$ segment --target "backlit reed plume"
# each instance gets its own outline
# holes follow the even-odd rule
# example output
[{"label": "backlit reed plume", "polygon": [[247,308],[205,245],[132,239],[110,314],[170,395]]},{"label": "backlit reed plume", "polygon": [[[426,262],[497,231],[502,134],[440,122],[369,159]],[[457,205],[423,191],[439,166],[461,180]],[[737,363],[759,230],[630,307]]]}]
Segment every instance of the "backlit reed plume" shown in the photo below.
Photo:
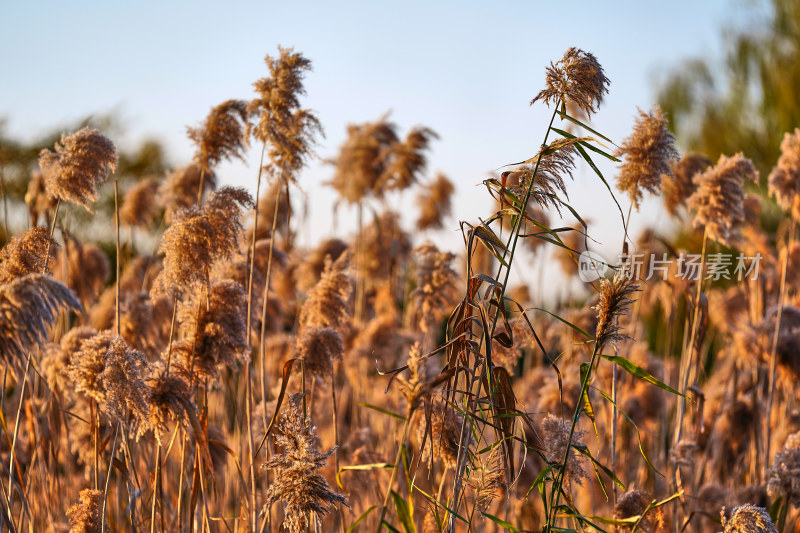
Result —
[{"label": "backlit reed plume", "polygon": [[397,190],[405,190],[417,182],[419,174],[425,170],[427,163],[425,152],[429,149],[431,141],[439,137],[431,128],[421,127],[416,127],[411,129],[404,140],[396,142],[392,147],[391,153],[388,164],[378,186],[382,190],[388,191]]},{"label": "backlit reed plume", "polygon": [[151,377],[145,381],[149,390],[148,402],[149,412],[149,420],[148,425],[152,428],[157,442],[162,443],[164,436],[169,436],[169,422],[175,422],[186,428],[191,422],[192,416],[197,417],[195,405],[191,402],[191,391],[187,382],[174,374],[166,375],[160,365],[156,365],[151,373]]},{"label": "backlit reed plume", "polygon": [[786,133],[781,143],[781,154],[776,165],[768,177],[770,193],[774,195],[783,209],[791,209],[796,219],[800,208],[800,177],[800,127],[792,133]]},{"label": "backlit reed plume", "polygon": [[[530,201],[543,207],[551,206],[560,213],[561,204],[556,198],[559,193],[568,198],[564,180],[564,176],[571,178],[575,166],[574,159],[575,148],[569,144],[565,144],[563,140],[558,140],[543,148],[537,155],[511,171],[507,171],[502,174],[502,179],[506,186],[521,202],[524,197],[536,170]],[[516,205],[519,210],[522,206]]]},{"label": "backlit reed plume", "polygon": [[470,470],[468,483],[473,492],[476,509],[482,512],[488,511],[492,503],[498,495],[501,495],[504,482],[504,478],[503,469],[499,446],[494,446],[490,452],[482,455],[481,459],[474,468]]},{"label": "backlit reed plume", "polygon": [[[103,524],[104,518],[102,515],[104,499],[104,492],[100,490],[86,489],[82,489],[79,495],[79,502],[72,505],[66,512],[67,517],[70,527],[70,533],[100,533],[103,529]],[[107,525],[104,529],[109,530]]]},{"label": "backlit reed plume", "polygon": [[433,392],[433,388],[430,383],[426,378],[424,368],[425,358],[419,343],[415,343],[410,349],[407,362],[408,370],[408,378],[401,375],[397,376],[400,390],[407,402],[407,416],[411,416],[416,409],[420,406],[423,401],[427,401]]},{"label": "backlit reed plume", "polygon": [[300,108],[299,97],[306,93],[302,82],[306,72],[311,70],[311,61],[292,49],[279,47],[279,58],[273,58],[268,55],[264,58],[271,76],[260,79],[253,84],[258,96],[249,102],[247,109],[248,114],[256,117],[256,124],[247,123],[246,136],[252,135],[266,145],[267,154],[271,163],[270,170],[282,181],[293,181],[297,172],[303,167],[318,134],[323,133],[318,119],[312,111]]},{"label": "backlit reed plume", "polygon": [[674,217],[678,217],[680,207],[685,207],[686,203],[696,189],[695,176],[702,173],[712,166],[711,160],[703,155],[695,153],[687,153],[679,160],[670,162],[670,172],[662,174],[661,181],[663,203],[668,213]]},{"label": "backlit reed plume", "polygon": [[633,303],[632,294],[639,290],[639,286],[633,281],[632,277],[620,272],[610,281],[605,279],[601,281],[598,304],[592,308],[597,310],[598,322],[596,330],[596,339],[598,353],[609,342],[617,342],[630,338],[623,334],[617,318],[622,318],[627,312],[631,303]]},{"label": "backlit reed plume", "polygon": [[49,337],[49,331],[62,311],[72,310],[79,311],[82,307],[75,295],[63,284],[43,274],[30,274],[0,285],[0,352],[7,363],[24,362],[30,351],[46,342]]},{"label": "backlit reed plume", "polygon": [[436,178],[422,188],[417,198],[417,205],[419,206],[420,212],[416,222],[416,227],[419,231],[443,229],[445,220],[450,216],[452,209],[452,196],[455,190],[453,183],[443,173],[438,173]]},{"label": "backlit reed plume", "polygon": [[54,197],[79,205],[91,211],[90,204],[96,201],[98,197],[97,188],[104,184],[110,173],[116,169],[118,157],[114,144],[107,138],[95,130],[86,127],[72,134],[62,134],[60,143],[55,143],[55,152],[45,149],[40,153],[39,164],[44,176],[48,193]]},{"label": "backlit reed plume", "polygon": [[428,243],[416,248],[413,252],[416,259],[416,287],[410,296],[415,306],[415,315],[419,327],[424,333],[428,333],[437,321],[441,320],[447,311],[453,304],[456,297],[456,291],[457,275],[451,266],[455,257],[453,253],[439,251],[433,244]]},{"label": "backlit reed plume", "polygon": [[132,227],[146,227],[150,225],[155,218],[160,204],[156,200],[156,196],[160,185],[156,179],[148,178],[137,183],[129,189],[125,195],[120,211],[120,220],[122,224]]},{"label": "backlit reed plume", "polygon": [[89,326],[79,326],[72,328],[62,336],[59,344],[48,344],[40,363],[41,373],[47,383],[49,388],[59,395],[67,389],[69,383],[64,371],[69,364],[73,353],[78,351],[82,342],[96,335],[97,331]]},{"label": "backlit reed plume", "polygon": [[336,238],[330,238],[320,241],[316,246],[305,258],[299,269],[298,276],[298,288],[301,290],[307,290],[317,283],[321,277],[328,261],[336,262],[339,258],[348,248],[348,244],[343,240]]},{"label": "backlit reed plume", "polygon": [[380,198],[384,192],[380,186],[389,161],[392,146],[398,142],[397,126],[384,115],[375,121],[357,125],[353,124],[347,126],[347,138],[339,150],[339,154],[333,163],[335,167],[334,176],[328,184],[335,189],[341,199],[351,204],[360,203],[366,196],[373,195]]},{"label": "backlit reed plume", "polygon": [[46,263],[45,259],[49,250],[52,258],[56,249],[56,243],[50,239],[46,229],[39,227],[29,228],[21,237],[13,237],[0,251],[0,283],[6,283],[29,274],[42,272]]},{"label": "backlit reed plume", "polygon": [[208,299],[208,308],[205,301],[187,303],[179,305],[178,318],[182,331],[186,332],[189,346],[194,354],[194,359],[181,362],[187,372],[192,367],[195,374],[203,378],[210,379],[216,378],[221,367],[236,368],[237,363],[244,361],[249,357],[249,347],[246,337],[246,292],[240,284],[230,280],[216,280],[211,283]]},{"label": "backlit reed plume", "polygon": [[800,432],[789,435],[782,449],[775,455],[767,484],[768,493],[773,498],[782,498],[788,503],[795,507],[800,507]]},{"label": "backlit reed plume", "polygon": [[307,300],[303,305],[300,315],[300,325],[305,328],[332,328],[341,332],[348,329],[351,319],[349,301],[352,290],[352,284],[350,278],[344,270],[346,263],[340,260],[335,263],[327,261],[325,268],[317,284],[309,291]]},{"label": "backlit reed plume", "polygon": [[244,189],[226,186],[211,194],[202,209],[192,208],[179,212],[169,228],[164,233],[158,251],[164,254],[164,267],[158,277],[154,286],[156,294],[182,292],[193,286],[206,283],[213,263],[218,260],[230,259],[239,248],[239,237],[243,228],[240,218],[243,207],[252,206],[252,198]]},{"label": "backlit reed plume", "polygon": [[203,192],[216,189],[217,183],[217,176],[211,171],[202,172],[202,167],[196,161],[167,173],[166,180],[161,184],[160,193],[163,197],[163,204],[166,210],[165,215],[166,222],[171,222],[173,218],[179,211],[196,205],[202,176]]},{"label": "backlit reed plume", "polygon": [[675,138],[667,128],[668,122],[664,117],[659,106],[656,105],[648,114],[640,110],[631,135],[624,140],[614,155],[623,159],[617,178],[617,189],[628,194],[633,206],[638,210],[643,197],[643,193],[658,194],[661,187],[662,176],[672,174],[670,165],[678,159],[679,155],[675,147]]},{"label": "backlit reed plume", "polygon": [[749,504],[744,504],[733,509],[729,518],[726,518],[724,507],[720,513],[723,533],[778,533],[776,527],[772,522],[766,509]]},{"label": "backlit reed plume", "polygon": [[697,188],[688,201],[689,208],[696,211],[693,224],[700,228],[705,226],[709,238],[727,246],[738,239],[738,232],[745,221],[743,184],[747,181],[758,181],[758,172],[751,161],[739,153],[731,157],[721,155],[716,165],[695,177]]},{"label": "backlit reed plume", "polygon": [[424,409],[419,412],[416,419],[417,423],[416,427],[417,439],[421,447],[425,438],[424,447],[421,451],[423,461],[432,463],[439,458],[446,467],[455,468],[458,460],[459,446],[463,416],[438,396],[430,402],[430,409]]},{"label": "backlit reed plume", "polygon": [[268,488],[262,514],[267,512],[271,505],[279,501],[284,501],[284,527],[293,533],[304,533],[307,528],[318,525],[320,516],[327,514],[338,504],[347,505],[346,497],[332,491],[327,481],[319,472],[337,448],[321,453],[317,448],[317,436],[316,429],[309,416],[304,416],[298,406],[299,396],[287,403],[276,429],[275,439],[276,453],[261,467],[275,470],[275,478]]},{"label": "backlit reed plume", "polygon": [[[110,263],[107,255],[97,245],[90,243],[83,243],[69,236],[61,252],[56,256],[57,260],[53,266],[55,278],[65,282],[78,296],[81,301],[87,305],[96,299],[110,278]],[[66,266],[66,278],[64,274],[64,266]]]},{"label": "backlit reed plume", "polygon": [[341,360],[344,352],[342,334],[335,329],[322,327],[314,327],[306,329],[304,334],[299,339],[297,345],[298,357],[303,359],[306,372],[312,375],[326,378],[332,375],[334,369],[333,365],[335,360]]},{"label": "backlit reed plume", "polygon": [[36,170],[31,173],[31,177],[24,198],[25,203],[28,206],[30,225],[35,226],[39,224],[39,219],[43,217],[45,218],[44,222],[49,228],[50,224],[48,212],[55,209],[57,201],[48,193],[45,185],[45,181],[40,171]]},{"label": "backlit reed plume", "polygon": [[237,158],[244,161],[246,144],[245,130],[248,120],[247,102],[242,100],[230,99],[212,108],[209,114],[199,127],[187,127],[187,135],[194,144],[196,150],[194,159],[206,173],[223,161]]},{"label": "backlit reed plume", "polygon": [[403,230],[398,213],[391,210],[386,210],[376,217],[364,230],[362,234],[362,264],[358,265],[359,269],[371,284],[376,280],[385,280],[390,278],[396,267],[404,263],[412,249],[411,236]]},{"label": "backlit reed plume", "polygon": [[[143,382],[146,361],[142,353],[129,348],[121,337],[114,336],[111,331],[107,330],[81,342],[80,347],[72,356],[66,372],[74,384],[76,392],[82,392],[97,403],[109,417],[126,425],[140,435],[148,429],[147,422],[149,418],[148,391]],[[128,413],[133,416],[129,420]]]},{"label": "backlit reed plume", "polygon": [[[614,509],[614,518],[619,520],[641,516],[643,516],[638,524],[636,529],[646,533],[655,533],[663,524],[663,518],[661,512],[658,508],[647,510],[648,506],[654,501],[652,495],[645,491],[632,489],[627,491],[619,497]],[[617,526],[616,531],[629,531],[633,529],[633,524],[622,526]]]},{"label": "backlit reed plume", "polygon": [[569,455],[563,475],[566,480],[582,485],[582,480],[588,478],[588,473],[585,467],[585,461],[583,456],[577,453],[571,446],[584,446],[583,439],[585,432],[576,428],[570,442],[570,422],[549,413],[546,418],[541,422],[540,427],[543,442],[545,449],[545,456],[549,463],[561,464],[564,460],[568,445],[570,446]]},{"label": "backlit reed plume", "polygon": [[531,105],[539,99],[548,105],[554,104],[571,103],[579,107],[589,116],[597,110],[603,99],[603,95],[608,93],[609,80],[605,75],[602,67],[594,55],[574,47],[570,47],[561,59],[547,67],[546,71],[545,88],[531,101]]}]

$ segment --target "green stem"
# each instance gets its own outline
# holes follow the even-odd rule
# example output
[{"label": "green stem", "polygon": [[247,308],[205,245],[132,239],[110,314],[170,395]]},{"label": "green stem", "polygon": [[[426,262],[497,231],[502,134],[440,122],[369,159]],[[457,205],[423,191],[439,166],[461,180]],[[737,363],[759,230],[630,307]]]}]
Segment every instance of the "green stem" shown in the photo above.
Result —
[{"label": "green stem", "polygon": [[402,456],[402,452],[406,439],[411,419],[412,413],[408,413],[404,425],[401,438],[399,443],[394,466],[387,491],[384,500],[378,524],[377,533],[381,532],[383,523],[391,496],[392,487],[397,476],[397,472],[400,467]]}]

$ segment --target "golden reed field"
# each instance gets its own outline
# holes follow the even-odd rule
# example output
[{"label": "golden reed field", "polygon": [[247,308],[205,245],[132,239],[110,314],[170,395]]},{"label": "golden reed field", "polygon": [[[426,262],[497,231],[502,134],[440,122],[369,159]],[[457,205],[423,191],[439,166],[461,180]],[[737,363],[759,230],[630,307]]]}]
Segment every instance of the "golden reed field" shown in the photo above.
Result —
[{"label": "golden reed field", "polygon": [[[800,253],[800,129],[785,130],[769,172],[758,172],[744,145],[713,160],[701,153],[680,153],[661,107],[637,111],[634,128],[625,139],[610,139],[591,124],[611,86],[600,59],[574,47],[542,68],[544,83],[531,93],[531,105],[548,109],[550,122],[530,126],[541,145],[524,161],[508,165],[468,193],[490,197],[494,209],[446,228],[464,237],[459,254],[439,249],[425,237],[448,221],[455,185],[445,176],[425,172],[434,131],[422,126],[404,130],[386,116],[351,126],[329,167],[329,190],[358,213],[358,231],[304,247],[297,244],[306,214],[298,206],[299,177],[323,131],[303,85],[313,63],[298,50],[281,48],[267,60],[250,101],[227,100],[187,130],[195,158],[172,170],[148,167],[147,153],[122,154],[101,126],[67,130],[47,146],[4,143],[3,180],[5,244],[0,252],[0,350],[2,354],[0,530],[20,532],[517,532],[800,532]],[[605,259],[591,252],[591,226],[568,202],[574,171],[604,182],[614,207],[604,215],[618,222],[618,256]],[[581,282],[587,291],[555,303],[540,300],[514,274],[545,255],[557,261],[535,271],[544,284]],[[650,196],[659,196],[677,229],[666,235],[628,222]],[[219,164],[261,153],[251,190],[220,185]],[[9,234],[8,205],[27,205],[28,224]],[[390,208],[400,193],[416,198],[416,212],[400,214]]]}]

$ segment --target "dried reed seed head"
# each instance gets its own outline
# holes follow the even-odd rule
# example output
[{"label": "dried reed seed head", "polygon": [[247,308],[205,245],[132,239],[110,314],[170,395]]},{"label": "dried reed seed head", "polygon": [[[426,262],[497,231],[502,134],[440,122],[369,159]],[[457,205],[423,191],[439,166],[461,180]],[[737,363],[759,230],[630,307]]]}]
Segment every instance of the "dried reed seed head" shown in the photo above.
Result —
[{"label": "dried reed seed head", "polygon": [[[614,510],[614,519],[618,520],[640,516],[647,511],[638,524],[637,529],[647,533],[653,533],[663,526],[663,519],[661,510],[657,508],[648,510],[647,509],[650,504],[655,499],[648,492],[640,490],[629,490],[619,497]],[[616,527],[616,531],[627,531],[632,529],[634,524]]]},{"label": "dried reed seed head", "polygon": [[116,169],[118,157],[114,143],[94,129],[86,127],[72,134],[62,134],[60,143],[55,144],[55,152],[45,149],[40,153],[39,164],[45,179],[47,191],[54,197],[82,206],[91,212],[90,204],[97,200],[97,188],[104,184],[110,173]]},{"label": "dried reed seed head", "polygon": [[386,114],[375,121],[358,125],[350,124],[347,128],[347,138],[340,148],[338,156],[333,162],[335,166],[334,176],[328,184],[336,191],[341,199],[351,204],[359,203],[362,199],[371,194],[381,198],[383,193],[380,184],[388,163],[391,147],[399,141],[396,124],[389,122]]},{"label": "dried reed seed head", "polygon": [[54,256],[58,246],[55,240],[51,240],[46,229],[39,227],[34,227],[27,230],[19,237],[13,237],[0,251],[0,283],[7,283],[15,279],[31,274],[43,272],[47,254],[49,249],[51,259]]},{"label": "dried reed seed head", "polygon": [[424,333],[428,333],[435,322],[441,320],[446,312],[454,304],[457,297],[457,275],[451,266],[456,256],[448,252],[441,252],[434,244],[426,243],[412,251],[415,258],[416,269],[415,274],[416,287],[409,296],[415,305],[415,315],[418,321],[418,326]]},{"label": "dried reed seed head", "polygon": [[561,59],[546,68],[545,88],[531,101],[531,105],[539,99],[548,105],[552,104],[559,105],[563,103],[575,105],[582,110],[589,116],[597,110],[602,102],[604,94],[608,94],[608,86],[610,82],[605,75],[602,67],[594,55],[574,47],[570,47]]},{"label": "dried reed seed head", "polygon": [[[238,363],[247,361],[249,356],[249,347],[246,336],[247,331],[246,327],[247,293],[241,285],[231,280],[216,280],[212,282],[208,296],[208,308],[204,298],[179,304],[177,313],[181,329],[188,338],[193,338],[194,363],[194,372],[199,376],[209,379],[215,379],[218,375],[220,367],[235,369]],[[192,361],[186,361],[191,367]]]},{"label": "dried reed seed head", "polygon": [[[86,489],[82,489],[79,495],[79,502],[72,505],[66,512],[67,517],[70,527],[70,533],[100,533],[104,527],[103,523],[105,519],[102,515],[104,499],[104,492],[100,490]],[[106,524],[105,530],[109,529]]]},{"label": "dried reed seed head", "polygon": [[396,268],[405,263],[412,248],[410,235],[402,229],[399,216],[395,211],[387,210],[375,217],[371,224],[364,229],[361,235],[363,242],[359,267],[363,269],[364,275],[371,280],[389,280]]},{"label": "dried reed seed head", "polygon": [[296,395],[287,402],[276,428],[275,438],[276,452],[262,467],[275,470],[276,476],[273,482],[268,488],[262,514],[266,513],[272,504],[278,501],[284,501],[284,527],[293,533],[302,533],[308,527],[317,523],[317,516],[325,515],[339,504],[348,506],[345,497],[332,491],[327,481],[318,471],[326,465],[328,457],[336,452],[336,448],[323,453],[317,449],[317,434],[309,416],[304,416],[298,405],[301,395]]},{"label": "dried reed seed head", "polygon": [[160,186],[158,181],[152,178],[148,178],[141,181],[132,186],[126,193],[121,207],[119,211],[120,221],[123,225],[134,227],[147,227],[152,223],[156,216],[158,209],[158,203],[156,199],[156,195]]},{"label": "dried reed seed head", "polygon": [[679,467],[694,468],[696,461],[696,455],[699,450],[699,446],[694,440],[686,439],[681,439],[674,448],[670,452],[670,460]]},{"label": "dried reed seed head", "polygon": [[596,330],[596,340],[599,351],[609,342],[618,342],[630,338],[621,333],[621,328],[616,319],[624,316],[628,311],[630,304],[634,301],[631,297],[633,293],[640,290],[639,285],[630,277],[619,271],[612,280],[602,279],[600,288],[598,304],[592,308],[597,310],[598,322]]},{"label": "dried reed seed head", "polygon": [[710,238],[727,246],[739,239],[738,231],[745,222],[744,201],[745,196],[743,186],[746,180],[758,181],[758,172],[751,161],[739,153],[731,157],[722,155],[715,166],[695,177],[697,188],[689,199],[689,207],[696,211],[693,224],[699,228],[705,227]]},{"label": "dried reed seed head", "polygon": [[783,447],[774,457],[772,467],[768,474],[767,489],[770,496],[776,499],[780,497],[794,507],[800,506],[800,431],[788,437]]},{"label": "dried reed seed head", "polygon": [[723,533],[779,533],[772,522],[766,509],[748,504],[745,504],[734,508],[729,519],[725,515],[725,507],[720,511]]},{"label": "dried reed seed head", "polygon": [[167,173],[165,181],[161,184],[159,193],[163,198],[163,204],[166,210],[165,219],[168,223],[172,222],[174,217],[183,210],[196,206],[202,173],[203,180],[203,193],[216,189],[217,183],[217,176],[211,171],[202,172],[202,167],[198,164],[193,162]]},{"label": "dried reed seed head", "polygon": [[41,215],[47,217],[47,212],[55,209],[57,201],[47,191],[44,178],[40,171],[33,171],[28,186],[24,199],[28,207],[31,225],[34,226],[38,225]]},{"label": "dried reed seed head", "polygon": [[247,106],[247,114],[257,117],[255,126],[248,122],[245,135],[252,135],[267,146],[267,154],[271,163],[269,170],[282,181],[294,181],[296,172],[301,169],[310,153],[317,135],[322,133],[321,125],[315,114],[308,110],[300,108],[299,97],[304,94],[303,79],[307,71],[311,70],[311,61],[292,49],[279,47],[279,58],[273,58],[267,55],[265,61],[270,73],[270,77],[261,78],[253,84],[257,95]]},{"label": "dried reed seed head", "polygon": [[407,411],[409,416],[417,409],[422,401],[427,399],[432,392],[430,385],[425,379],[424,368],[425,359],[420,343],[414,343],[409,352],[407,363],[409,375],[408,379],[398,374],[397,379],[400,385],[400,389],[407,401],[408,405]]},{"label": "dried reed seed head", "polygon": [[422,127],[416,127],[411,129],[404,140],[396,142],[392,145],[385,171],[379,180],[377,186],[381,191],[406,190],[417,182],[419,174],[423,172],[427,165],[427,158],[424,152],[429,149],[431,141],[440,137],[430,128]]},{"label": "dried reed seed head", "polygon": [[762,204],[761,197],[756,194],[749,193],[745,195],[744,202],[744,215],[746,224],[754,228],[760,228],[760,219]]},{"label": "dried reed seed head", "polygon": [[230,99],[212,108],[209,114],[201,125],[195,128],[187,127],[187,135],[194,144],[196,150],[194,159],[206,173],[224,160],[230,160],[237,158],[244,161],[246,143],[245,128],[248,124],[249,114],[247,109],[248,103],[242,100]]},{"label": "dried reed seed head", "polygon": [[469,478],[467,482],[473,492],[476,508],[482,512],[488,511],[495,498],[502,495],[505,477],[500,450],[500,446],[494,446],[488,454],[484,453],[477,462],[477,464],[469,471]]},{"label": "dried reed seed head", "polygon": [[[85,303],[95,300],[110,279],[110,260],[104,251],[94,244],[90,243],[82,243],[76,239],[69,238],[54,261],[53,268],[55,273],[54,277],[66,283],[79,297]],[[64,277],[64,267],[68,276]],[[65,256],[68,252],[68,257],[65,264]]]},{"label": "dried reed seed head", "polygon": [[[416,432],[419,445],[423,447],[421,451],[423,461],[433,463],[436,459],[440,459],[445,467],[455,468],[458,460],[460,438],[463,421],[463,416],[441,398],[437,397],[430,402],[429,407],[418,412],[416,418]],[[474,442],[470,436],[467,446]],[[423,444],[426,434],[427,438]]]},{"label": "dried reed seed head", "polygon": [[417,197],[417,204],[420,210],[419,215],[416,221],[416,228],[420,231],[442,229],[445,221],[450,215],[452,211],[452,198],[455,188],[452,182],[442,173],[438,173],[435,179],[421,188],[420,192]]},{"label": "dried reed seed head", "polygon": [[313,376],[317,376],[325,378],[332,377],[334,368],[334,361],[341,360],[344,352],[343,342],[341,333],[335,329],[322,327],[307,328],[298,342],[297,349],[298,356],[303,360],[306,372]]},{"label": "dried reed seed head", "polygon": [[632,134],[624,140],[615,155],[623,158],[617,179],[617,189],[628,194],[633,205],[638,211],[644,192],[657,195],[661,187],[662,175],[672,175],[671,165],[678,160],[679,155],[675,145],[675,138],[667,128],[668,122],[664,117],[659,106],[657,105],[648,113],[639,110],[639,116],[636,120]]},{"label": "dried reed seed head", "polygon": [[682,156],[680,160],[670,162],[670,172],[662,175],[661,180],[663,203],[668,213],[674,217],[678,216],[679,208],[684,206],[696,189],[695,176],[702,173],[712,166],[711,160],[703,155],[695,153],[689,153]]},{"label": "dried reed seed head", "polygon": [[[559,192],[568,198],[564,177],[572,178],[575,165],[574,158],[575,150],[574,145],[566,143],[567,139],[560,139],[543,147],[537,155],[513,170],[505,172],[501,175],[509,190],[521,201],[524,197],[533,178],[534,183],[531,189],[530,201],[544,208],[553,207],[560,215],[561,202],[557,199]],[[516,205],[517,210],[521,210],[521,205]]]},{"label": "dried reed seed head", "polygon": [[197,416],[196,407],[191,400],[191,391],[188,382],[176,375],[167,375],[164,371],[163,365],[155,365],[146,382],[150,392],[148,399],[149,414],[148,421],[148,426],[153,429],[157,442],[162,443],[164,436],[169,435],[168,423],[173,420],[184,427],[189,427],[191,415]]},{"label": "dried reed seed head", "polygon": [[307,290],[315,285],[321,277],[328,261],[335,262],[348,250],[348,244],[344,241],[337,238],[329,238],[321,241],[305,258],[299,268],[298,275],[298,288],[302,290]]},{"label": "dried reed seed head", "polygon": [[564,478],[572,482],[582,485],[582,480],[588,478],[588,473],[585,467],[585,458],[575,452],[572,446],[584,446],[583,439],[585,432],[576,428],[570,441],[570,421],[549,414],[540,425],[541,432],[545,449],[545,456],[549,463],[562,465],[569,446],[569,454],[564,474]]},{"label": "dried reed seed head", "polygon": [[300,312],[300,325],[304,328],[332,328],[344,333],[350,327],[350,314],[349,303],[352,286],[350,278],[344,270],[346,266],[345,261],[338,261],[334,263],[328,260],[320,278],[316,285],[309,291],[307,299]]},{"label": "dried reed seed head", "polygon": [[16,366],[24,363],[30,351],[46,342],[49,337],[49,331],[58,318],[60,312],[71,310],[79,311],[83,309],[75,295],[63,284],[43,274],[30,274],[0,285],[0,353],[6,362]]},{"label": "dried reed seed head", "polygon": [[794,209],[797,196],[800,191],[800,127],[792,133],[786,133],[781,143],[781,154],[776,165],[770,174],[768,180],[770,193],[774,195],[783,209]]},{"label": "dried reed seed head", "polygon": [[226,186],[211,194],[202,209],[193,208],[181,211],[171,225],[164,233],[158,251],[164,254],[164,267],[157,279],[151,292],[152,296],[179,294],[207,281],[215,261],[231,259],[239,249],[239,238],[243,229],[240,219],[243,208],[252,206],[252,198],[244,189]]}]

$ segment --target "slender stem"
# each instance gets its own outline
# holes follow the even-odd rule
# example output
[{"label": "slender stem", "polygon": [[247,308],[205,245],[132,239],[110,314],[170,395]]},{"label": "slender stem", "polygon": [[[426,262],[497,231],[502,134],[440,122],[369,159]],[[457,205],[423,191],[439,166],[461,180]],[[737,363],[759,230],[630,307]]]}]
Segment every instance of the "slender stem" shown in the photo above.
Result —
[{"label": "slender stem", "polygon": [[247,306],[247,322],[246,326],[247,336],[247,342],[250,342],[251,320],[252,315],[251,310],[254,266],[255,258],[255,248],[258,230],[258,220],[259,200],[261,180],[266,142],[264,142],[262,147],[257,184],[256,196],[254,210],[254,216],[253,233],[251,241],[250,257]]},{"label": "slender stem", "polygon": [[54,233],[55,228],[61,201],[60,197],[57,201],[52,223],[49,236],[48,243],[47,252],[45,256],[45,260],[43,269],[42,273],[46,273],[48,267]]},{"label": "slender stem", "polygon": [[115,179],[114,186],[115,215],[116,237],[116,320],[116,335],[121,336],[120,311],[121,283],[120,285],[121,269],[121,258],[120,235],[120,221],[119,212],[118,189],[118,180]]},{"label": "slender stem", "polygon": [[117,438],[121,423],[116,429],[112,447],[106,479],[104,487],[103,503],[101,517],[101,533],[105,533],[105,528],[106,522],[105,518],[107,501],[111,474],[116,446]]},{"label": "slender stem", "polygon": [[383,527],[382,526],[386,513],[390,498],[391,498],[392,487],[397,476],[397,472],[400,467],[402,456],[402,452],[406,439],[410,423],[412,413],[408,413],[404,425],[401,438],[399,443],[394,466],[382,508],[378,524],[377,533],[380,533]]},{"label": "slender stem", "polygon": [[198,207],[202,206],[202,201],[204,185],[205,170],[205,164],[202,164],[201,167],[200,177],[198,191],[197,199],[197,203]]},{"label": "slender stem", "polygon": [[169,375],[173,342],[176,322],[177,300],[177,293],[173,298],[173,309],[167,351],[167,362],[165,370],[165,375]]},{"label": "slender stem", "polygon": [[15,452],[20,423],[22,416],[22,409],[27,381],[27,375],[30,367],[31,355],[29,351],[24,374],[22,377],[22,384],[19,403],[16,415],[16,419],[10,452],[9,483],[9,509],[11,513],[13,510],[13,500],[14,490],[13,485],[14,467],[17,462]]},{"label": "slender stem", "polygon": [[780,325],[782,316],[783,303],[785,296],[786,285],[789,257],[793,245],[796,221],[793,216],[783,260],[781,280],[777,305],[776,321],[773,335],[770,354],[769,383],[768,397],[766,415],[765,448],[764,465],[765,469],[770,469],[771,427],[771,419],[776,381],[777,355],[777,346],[779,338]]},{"label": "slender stem", "polygon": [[[161,456],[162,446],[160,441],[157,446],[156,463],[156,468],[153,483],[153,494],[151,514],[151,519],[150,532],[155,533],[156,516],[156,512],[158,497],[158,493],[157,488],[159,484],[159,480],[161,473]],[[162,511],[162,518],[163,516],[163,509]]]},{"label": "slender stem", "polygon": [[[265,383],[266,365],[266,336],[267,314],[269,299],[269,289],[271,282],[272,266],[274,255],[274,247],[277,228],[277,220],[279,209],[282,188],[278,187],[274,208],[269,248],[267,260],[267,269],[263,296],[261,320],[261,327],[259,339],[260,367],[260,382],[262,398],[266,403],[266,387]],[[263,412],[265,427],[268,423],[266,408]]]}]

